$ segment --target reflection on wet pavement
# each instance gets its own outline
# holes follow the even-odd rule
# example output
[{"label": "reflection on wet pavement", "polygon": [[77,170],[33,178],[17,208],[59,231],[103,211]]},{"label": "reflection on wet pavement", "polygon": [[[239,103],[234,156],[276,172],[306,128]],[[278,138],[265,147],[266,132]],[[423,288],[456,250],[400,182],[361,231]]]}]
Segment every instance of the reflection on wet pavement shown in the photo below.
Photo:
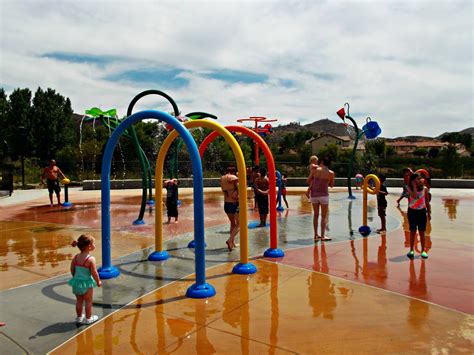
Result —
[{"label": "reflection on wet pavement", "polygon": [[[249,229],[249,249],[259,272],[246,276],[231,274],[232,267],[239,259],[239,249],[227,252],[224,242],[229,231],[220,192],[206,194],[205,214],[207,279],[217,290],[216,296],[206,300],[187,299],[184,294],[192,280],[194,269],[194,252],[185,246],[193,236],[193,206],[191,196],[183,193],[179,224],[163,225],[167,249],[172,257],[165,262],[150,263],[146,259],[154,244],[154,209],[146,213],[144,226],[133,226],[141,197],[117,194],[112,199],[112,256],[121,273],[120,278],[104,281],[104,288],[95,290],[94,309],[103,319],[83,332],[72,325],[74,299],[66,283],[70,260],[77,251],[69,244],[83,232],[96,236],[98,247],[94,253],[100,261],[100,203],[78,199],[69,210],[41,205],[0,207],[1,221],[0,257],[2,317],[8,325],[3,331],[32,353],[45,353],[72,337],[54,353],[85,353],[178,352],[311,353],[315,351],[336,353],[356,351],[365,352],[446,351],[459,352],[472,350],[474,315],[472,274],[473,256],[472,214],[473,194],[451,190],[433,190],[433,215],[427,231],[428,260],[406,258],[408,225],[406,218],[406,206],[396,209],[397,192],[388,196],[387,233],[362,238],[357,231],[362,219],[360,194],[355,191],[356,200],[347,200],[345,192],[331,193],[328,233],[334,241],[313,244],[311,205],[301,193],[288,195],[289,208],[277,215],[279,245],[286,253],[280,260],[259,259],[269,244],[269,228]],[[374,199],[369,199],[369,224],[374,231],[380,224]],[[38,301],[26,312],[5,306],[19,301],[27,307],[32,296]],[[249,221],[258,220],[258,212],[250,209],[253,202],[249,199]]]}]

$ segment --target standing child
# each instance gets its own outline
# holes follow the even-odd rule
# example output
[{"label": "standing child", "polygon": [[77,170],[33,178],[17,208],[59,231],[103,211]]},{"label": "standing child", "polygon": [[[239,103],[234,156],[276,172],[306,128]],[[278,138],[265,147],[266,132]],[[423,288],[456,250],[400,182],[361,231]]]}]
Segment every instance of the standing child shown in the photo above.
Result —
[{"label": "standing child", "polygon": [[362,174],[358,173],[355,175],[355,179],[356,189],[360,189],[362,187],[363,179],[364,181],[364,176]]},{"label": "standing child", "polygon": [[380,188],[378,193],[377,194],[377,202],[378,214],[380,218],[381,222],[381,228],[376,231],[379,233],[385,233],[386,231],[386,212],[387,204],[386,195],[388,195],[387,186],[386,188],[385,182],[386,178],[384,175],[380,175],[379,178],[380,184]]},{"label": "standing child", "polygon": [[409,196],[409,205],[407,213],[410,229],[410,250],[406,257],[411,259],[414,258],[414,247],[416,231],[419,233],[421,246],[421,257],[425,259],[429,257],[425,248],[425,233],[427,221],[431,219],[431,210],[427,187],[423,185],[423,180],[420,175],[415,173],[410,176],[408,188]]},{"label": "standing child", "polygon": [[397,202],[397,207],[400,206],[400,202],[403,198],[407,198],[409,197],[408,190],[409,181],[410,177],[413,173],[412,169],[410,168],[404,168],[403,171],[404,179],[403,190],[401,195],[396,202]]},{"label": "standing child", "polygon": [[257,193],[257,202],[260,218],[260,223],[258,227],[266,227],[266,222],[267,216],[269,212],[269,203],[268,199],[269,185],[269,180],[267,176],[267,172],[265,168],[259,168],[259,177],[255,181],[255,186]]},{"label": "standing child", "polygon": [[318,157],[315,155],[314,155],[310,157],[310,173],[307,179],[308,187],[308,188],[305,194],[308,199],[310,199],[311,190],[313,178],[315,176],[318,166]]},{"label": "standing child", "polygon": [[253,187],[252,188],[254,195],[254,206],[253,208],[254,210],[258,208],[257,203],[257,192],[255,186],[255,181],[259,176],[259,167],[258,165],[253,167],[250,176],[249,182],[249,187]]},{"label": "standing child", "polygon": [[167,191],[166,203],[167,209],[168,225],[171,221],[171,218],[174,217],[175,219],[175,223],[178,223],[178,190],[179,180],[175,178],[165,181],[164,186]]},{"label": "standing child", "polygon": [[[102,284],[97,271],[95,258],[88,253],[92,252],[95,248],[95,239],[89,235],[82,235],[77,239],[79,240],[71,242],[73,247],[77,246],[80,250],[80,253],[76,254],[71,263],[70,271],[73,276],[67,283],[72,286],[72,290],[76,297],[76,322],[82,324],[91,324],[98,320],[98,315],[92,315],[93,289],[95,287],[101,287]],[[83,312],[83,306],[85,302],[85,316]]]},{"label": "standing child", "polygon": [[287,174],[283,174],[281,180],[281,195],[283,200],[288,210],[289,206],[286,198],[287,192],[286,188],[287,182]]}]

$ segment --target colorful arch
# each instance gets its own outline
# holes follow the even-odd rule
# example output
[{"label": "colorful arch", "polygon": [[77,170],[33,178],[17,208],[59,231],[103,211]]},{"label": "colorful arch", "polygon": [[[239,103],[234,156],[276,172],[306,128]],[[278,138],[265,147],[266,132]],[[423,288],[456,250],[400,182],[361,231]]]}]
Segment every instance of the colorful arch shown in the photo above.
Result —
[{"label": "colorful arch", "polygon": [[[201,259],[196,264],[196,283],[189,287],[186,296],[194,298],[199,298],[212,297],[215,293],[215,289],[210,285],[206,283],[205,277],[204,254],[204,219],[203,208],[204,204],[203,195],[203,187],[202,164],[196,144],[190,133],[177,119],[166,113],[153,110],[145,110],[132,115],[126,118],[113,132],[106,145],[103,157],[101,174],[102,186],[101,192],[102,204],[101,208],[102,228],[102,265],[99,269],[99,274],[102,279],[107,279],[117,277],[120,273],[118,269],[112,265],[111,261],[110,238],[110,176],[111,164],[113,152],[122,133],[133,124],[144,119],[156,119],[164,121],[175,128],[175,137],[179,133],[183,138],[191,156],[194,188],[194,230],[197,249],[203,250],[201,256],[196,255],[196,259]],[[161,207],[161,202],[156,204]]]},{"label": "colorful arch", "polygon": [[[234,266],[233,272],[240,274],[251,274],[256,272],[256,267],[248,261],[248,240],[247,217],[248,210],[247,205],[247,189],[239,189],[240,221],[239,219],[240,233],[240,263]],[[237,167],[242,185],[246,186],[246,169],[244,157],[236,139],[221,125],[213,121],[207,120],[195,120],[182,123],[187,129],[198,128],[202,127],[214,130],[224,137],[233,150],[237,163]],[[157,159],[155,175],[155,195],[157,201],[162,201],[162,196],[163,170],[165,158],[171,144],[176,138],[178,134],[174,129],[164,141],[160,149]],[[162,218],[162,204],[157,202],[155,213],[155,246],[158,253],[163,253]],[[204,260],[204,240],[201,244],[196,240],[196,269],[204,267],[204,263],[198,266],[198,259]]]},{"label": "colorful arch", "polygon": [[[142,200],[138,219],[133,224],[139,225],[144,223],[143,219],[147,202],[147,186],[149,190],[149,198],[148,200],[150,204],[154,203],[152,196],[152,181],[151,168],[148,160],[144,152],[138,144],[135,144],[135,148],[139,158],[140,165],[143,173],[142,176]],[[150,89],[151,90],[146,90],[136,95],[130,103],[127,109],[127,117],[132,115],[133,109],[136,103],[142,98],[149,95],[156,95],[166,98],[172,106],[175,117],[179,117],[179,110],[175,101],[168,95],[160,90]],[[134,142],[138,142],[138,138],[135,130],[132,125],[129,131]],[[148,180],[147,177],[147,170],[148,172]]]},{"label": "colorful arch", "polygon": [[[270,233],[270,248],[265,251],[264,256],[276,258],[285,256],[282,250],[278,248],[277,228],[276,221],[276,171],[273,156],[270,149],[264,139],[259,134],[248,128],[241,126],[231,125],[224,128],[233,133],[240,133],[249,137],[261,148],[266,158],[268,167],[269,183]],[[215,131],[207,136],[201,144],[199,148],[199,152],[202,160],[202,158],[209,144],[215,140],[219,136],[219,132]],[[243,175],[239,174],[239,179]],[[244,176],[246,173],[244,169]]]}]

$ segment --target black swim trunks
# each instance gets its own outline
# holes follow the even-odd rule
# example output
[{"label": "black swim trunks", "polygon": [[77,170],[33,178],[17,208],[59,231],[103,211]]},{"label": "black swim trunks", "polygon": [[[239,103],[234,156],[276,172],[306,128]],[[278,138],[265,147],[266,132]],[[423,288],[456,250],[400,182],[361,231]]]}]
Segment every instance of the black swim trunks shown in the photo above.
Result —
[{"label": "black swim trunks", "polygon": [[258,193],[256,197],[257,199],[257,203],[260,216],[261,215],[265,215],[269,213],[269,202],[268,195],[259,194]]},{"label": "black swim trunks", "polygon": [[235,214],[239,212],[239,203],[235,202],[225,202],[224,205],[224,210],[226,214]]},{"label": "black swim trunks", "polygon": [[58,195],[61,189],[59,184],[59,180],[56,179],[56,180],[47,179],[47,187],[50,194],[51,194],[54,192]]}]

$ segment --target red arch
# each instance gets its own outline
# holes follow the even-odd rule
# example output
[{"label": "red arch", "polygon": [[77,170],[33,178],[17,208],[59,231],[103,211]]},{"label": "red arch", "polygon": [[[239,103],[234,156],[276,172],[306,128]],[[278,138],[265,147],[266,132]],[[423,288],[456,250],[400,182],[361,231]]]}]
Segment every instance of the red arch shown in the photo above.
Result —
[{"label": "red arch", "polygon": [[[231,132],[241,133],[242,134],[253,139],[262,150],[267,161],[269,181],[269,192],[270,236],[270,249],[277,249],[278,243],[277,237],[276,214],[276,171],[273,156],[268,146],[261,136],[250,129],[242,126],[237,126],[232,125],[224,127]],[[216,139],[219,135],[218,131],[213,131],[204,139],[199,148],[199,152],[202,159],[208,145]]]}]

